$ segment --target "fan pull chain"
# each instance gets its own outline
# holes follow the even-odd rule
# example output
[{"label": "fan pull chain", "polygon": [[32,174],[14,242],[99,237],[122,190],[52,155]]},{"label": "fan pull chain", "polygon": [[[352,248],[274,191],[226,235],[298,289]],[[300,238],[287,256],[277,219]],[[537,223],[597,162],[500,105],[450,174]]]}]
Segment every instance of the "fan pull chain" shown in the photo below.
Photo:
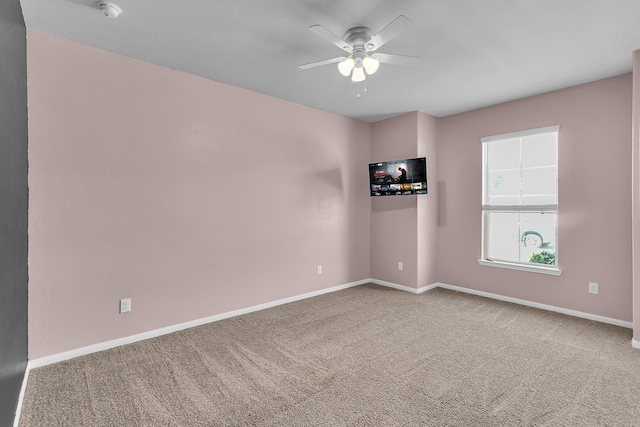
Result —
[{"label": "fan pull chain", "polygon": [[[360,88],[360,82],[358,82],[357,85],[358,89],[357,90],[357,97],[359,98],[361,97]],[[366,78],[364,81],[364,87],[363,94],[367,92],[366,82]]]}]

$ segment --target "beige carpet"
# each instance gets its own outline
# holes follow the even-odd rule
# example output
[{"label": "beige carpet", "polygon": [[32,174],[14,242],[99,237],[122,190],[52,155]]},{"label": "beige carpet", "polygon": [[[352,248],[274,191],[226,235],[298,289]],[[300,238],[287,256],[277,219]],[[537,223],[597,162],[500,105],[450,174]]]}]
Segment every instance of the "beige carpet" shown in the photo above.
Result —
[{"label": "beige carpet", "polygon": [[532,425],[563,426],[640,426],[640,351],[630,348],[631,330],[441,289],[417,295],[372,285],[365,285],[238,317],[32,370],[28,381],[20,426],[445,426],[509,426]]}]

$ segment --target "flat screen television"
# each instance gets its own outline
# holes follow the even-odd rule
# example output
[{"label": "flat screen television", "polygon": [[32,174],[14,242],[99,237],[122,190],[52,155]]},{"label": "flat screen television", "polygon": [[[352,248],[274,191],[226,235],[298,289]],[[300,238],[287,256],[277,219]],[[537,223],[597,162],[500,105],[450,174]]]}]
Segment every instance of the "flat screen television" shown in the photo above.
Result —
[{"label": "flat screen television", "polygon": [[389,161],[373,163],[369,164],[370,190],[370,196],[404,195],[427,194],[427,180],[426,157]]}]

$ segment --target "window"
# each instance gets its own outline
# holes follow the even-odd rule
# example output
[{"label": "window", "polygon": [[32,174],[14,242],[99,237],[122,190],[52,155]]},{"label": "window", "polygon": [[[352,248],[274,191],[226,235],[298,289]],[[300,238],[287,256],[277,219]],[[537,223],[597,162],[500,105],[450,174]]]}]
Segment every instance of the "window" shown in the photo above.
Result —
[{"label": "window", "polygon": [[559,126],[550,127],[482,138],[483,148],[483,240],[481,264],[556,274],[560,274],[557,264],[558,260],[557,224],[558,202],[558,163],[557,146]]}]

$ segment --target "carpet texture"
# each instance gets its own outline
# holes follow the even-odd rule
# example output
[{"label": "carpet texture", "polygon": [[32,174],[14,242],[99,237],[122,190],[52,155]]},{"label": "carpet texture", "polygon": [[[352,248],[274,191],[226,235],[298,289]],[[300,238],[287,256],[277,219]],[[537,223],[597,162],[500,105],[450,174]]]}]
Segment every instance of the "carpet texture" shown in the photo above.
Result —
[{"label": "carpet texture", "polygon": [[155,338],[32,370],[29,377],[19,426],[455,426],[640,426],[640,351],[630,348],[631,330],[438,288],[418,295],[372,285],[364,285]]}]

